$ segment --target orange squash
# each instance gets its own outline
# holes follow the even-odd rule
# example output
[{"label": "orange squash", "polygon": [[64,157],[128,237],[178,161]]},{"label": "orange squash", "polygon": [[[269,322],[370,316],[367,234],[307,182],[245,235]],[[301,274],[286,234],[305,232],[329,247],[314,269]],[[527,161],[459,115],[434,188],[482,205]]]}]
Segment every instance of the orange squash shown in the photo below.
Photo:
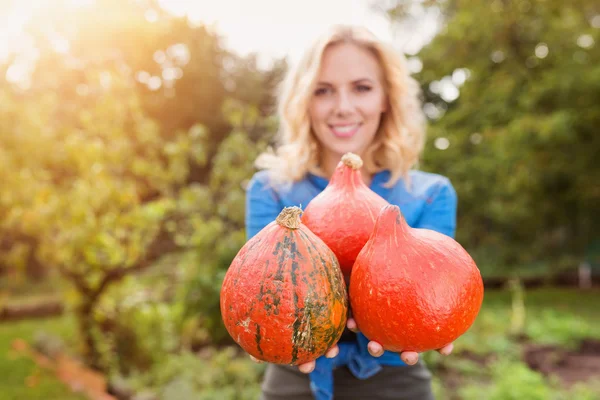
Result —
[{"label": "orange squash", "polygon": [[483,283],[479,270],[473,260],[460,244],[450,237],[429,229],[414,229],[407,225],[398,206],[390,205],[384,207],[378,217],[373,233],[358,256],[353,268],[350,282],[349,293],[352,312],[359,329],[368,338],[379,343],[387,350],[396,352],[409,351],[421,352],[441,348],[455,340],[467,331],[475,320],[480,310],[484,294]]},{"label": "orange squash", "polygon": [[321,356],[339,340],[346,323],[348,308],[347,290],[335,255],[320,239],[301,223],[300,216],[302,210],[297,207],[288,207],[283,210],[276,219],[247,242],[238,253],[227,271],[221,288],[220,305],[223,322],[231,337],[248,353],[258,359],[272,363],[297,365],[314,360]]},{"label": "orange squash", "polygon": [[357,154],[347,153],[342,158],[332,176],[327,187],[308,204],[302,216],[303,223],[313,232],[322,239],[335,254],[338,259],[342,271],[346,276],[350,275],[356,257],[367,241],[372,231],[377,217],[382,207],[388,204],[386,200],[370,189],[363,181],[360,170],[363,164],[362,160]]}]

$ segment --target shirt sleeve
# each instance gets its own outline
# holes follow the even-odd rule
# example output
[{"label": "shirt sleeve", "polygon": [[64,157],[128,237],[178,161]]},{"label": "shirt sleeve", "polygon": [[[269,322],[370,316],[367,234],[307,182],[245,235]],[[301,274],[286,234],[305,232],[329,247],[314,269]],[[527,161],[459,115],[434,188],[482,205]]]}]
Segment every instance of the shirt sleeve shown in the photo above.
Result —
[{"label": "shirt sleeve", "polygon": [[421,216],[414,227],[417,228],[425,228],[439,232],[448,236],[454,238],[456,229],[457,196],[454,188],[449,180],[445,179],[428,198],[426,205]]},{"label": "shirt sleeve", "polygon": [[248,240],[259,232],[270,223],[274,221],[283,208],[280,203],[278,195],[273,188],[268,185],[268,178],[265,171],[261,171],[253,176],[248,185],[246,193],[246,211],[245,215],[246,239]]}]

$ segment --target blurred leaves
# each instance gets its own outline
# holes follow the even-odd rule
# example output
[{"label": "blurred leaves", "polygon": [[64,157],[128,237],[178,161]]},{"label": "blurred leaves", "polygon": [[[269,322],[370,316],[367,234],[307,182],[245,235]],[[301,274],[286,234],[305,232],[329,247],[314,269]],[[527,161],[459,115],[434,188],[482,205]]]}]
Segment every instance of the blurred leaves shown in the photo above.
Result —
[{"label": "blurred leaves", "polygon": [[231,347],[218,350],[207,350],[198,356],[184,351],[180,355],[171,357],[151,374],[142,377],[135,383],[140,386],[156,388],[160,399],[205,399],[248,400],[257,398],[260,394],[259,378],[264,370],[264,364],[257,364],[244,357],[240,358],[235,350]]},{"label": "blurred leaves", "polygon": [[416,55],[424,65],[416,77],[422,84],[426,110],[431,122],[422,167],[427,170],[448,175],[457,190],[459,201],[458,239],[481,264],[493,265],[492,272],[500,275],[528,273],[521,266],[544,262],[551,267],[550,272],[573,266],[587,255],[600,222],[594,206],[600,201],[600,171],[597,160],[600,149],[600,138],[593,132],[600,121],[600,109],[596,106],[600,100],[600,55],[597,44],[600,39],[600,31],[592,22],[600,13],[597,2],[580,0],[567,4],[551,0],[518,0],[483,2],[466,0],[429,2],[393,1],[384,4],[392,19],[399,17],[396,12],[414,7],[436,8],[440,13],[440,33]]},{"label": "blurred leaves", "polygon": [[[263,115],[274,103],[269,90],[285,70],[285,62],[275,63],[271,71],[259,70],[256,56],[240,57],[221,49],[219,37],[204,26],[164,13],[152,2],[102,0],[76,7],[66,1],[49,6],[42,3],[25,27],[29,47],[20,48],[0,66],[0,73],[8,78],[0,86],[0,249],[0,269],[13,269],[19,265],[37,265],[41,271],[55,267],[74,285],[81,334],[94,359],[105,358],[95,367],[108,368],[114,360],[106,357],[116,346],[110,343],[112,330],[94,317],[107,290],[128,276],[150,268],[170,252],[186,249],[192,252],[180,259],[183,276],[201,280],[182,285],[178,299],[193,299],[200,292],[199,301],[183,302],[186,317],[204,322],[202,329],[219,332],[218,289],[223,271],[244,242],[244,183],[253,174],[253,160],[269,139],[273,121]],[[15,68],[28,51],[37,52],[21,80],[13,79]],[[129,336],[140,338],[145,334],[132,328]],[[179,316],[177,330],[187,323]],[[55,48],[57,39],[64,45]],[[139,352],[150,352],[151,346]]]}]

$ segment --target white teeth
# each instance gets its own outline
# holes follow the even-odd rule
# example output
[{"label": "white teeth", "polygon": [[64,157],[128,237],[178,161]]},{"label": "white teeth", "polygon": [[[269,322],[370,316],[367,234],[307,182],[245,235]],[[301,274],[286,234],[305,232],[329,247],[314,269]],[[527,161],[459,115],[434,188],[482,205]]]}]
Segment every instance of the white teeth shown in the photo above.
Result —
[{"label": "white teeth", "polygon": [[350,132],[355,129],[356,129],[358,125],[352,125],[348,126],[343,126],[333,127],[334,130],[341,133],[346,133]]}]

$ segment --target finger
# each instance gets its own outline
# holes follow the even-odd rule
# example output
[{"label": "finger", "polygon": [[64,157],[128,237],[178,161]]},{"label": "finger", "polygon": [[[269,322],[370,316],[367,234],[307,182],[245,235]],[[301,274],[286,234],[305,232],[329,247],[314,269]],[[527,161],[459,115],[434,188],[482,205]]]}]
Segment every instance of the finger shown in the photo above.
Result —
[{"label": "finger", "polygon": [[447,356],[451,354],[453,350],[453,343],[449,343],[451,344],[445,346],[438,350],[437,351],[441,354]]},{"label": "finger", "polygon": [[264,362],[260,360],[251,355],[250,356],[251,360],[257,363],[262,363]]},{"label": "finger", "polygon": [[351,331],[356,333],[357,331],[358,333],[358,328],[356,322],[353,318],[348,318],[347,323],[347,328]]},{"label": "finger", "polygon": [[380,357],[384,352],[382,345],[374,341],[370,341],[368,344],[368,350],[371,355],[375,357]]},{"label": "finger", "polygon": [[306,374],[311,373],[314,369],[316,365],[315,361],[312,361],[307,363],[301,364],[298,366],[300,371]]},{"label": "finger", "polygon": [[336,357],[339,353],[339,349],[337,345],[335,345],[335,346],[328,350],[325,355],[326,358],[332,358]]},{"label": "finger", "polygon": [[417,352],[412,352],[408,351],[406,352],[402,352],[401,354],[401,358],[405,363],[409,365],[413,365],[417,363],[419,359],[419,356]]}]

